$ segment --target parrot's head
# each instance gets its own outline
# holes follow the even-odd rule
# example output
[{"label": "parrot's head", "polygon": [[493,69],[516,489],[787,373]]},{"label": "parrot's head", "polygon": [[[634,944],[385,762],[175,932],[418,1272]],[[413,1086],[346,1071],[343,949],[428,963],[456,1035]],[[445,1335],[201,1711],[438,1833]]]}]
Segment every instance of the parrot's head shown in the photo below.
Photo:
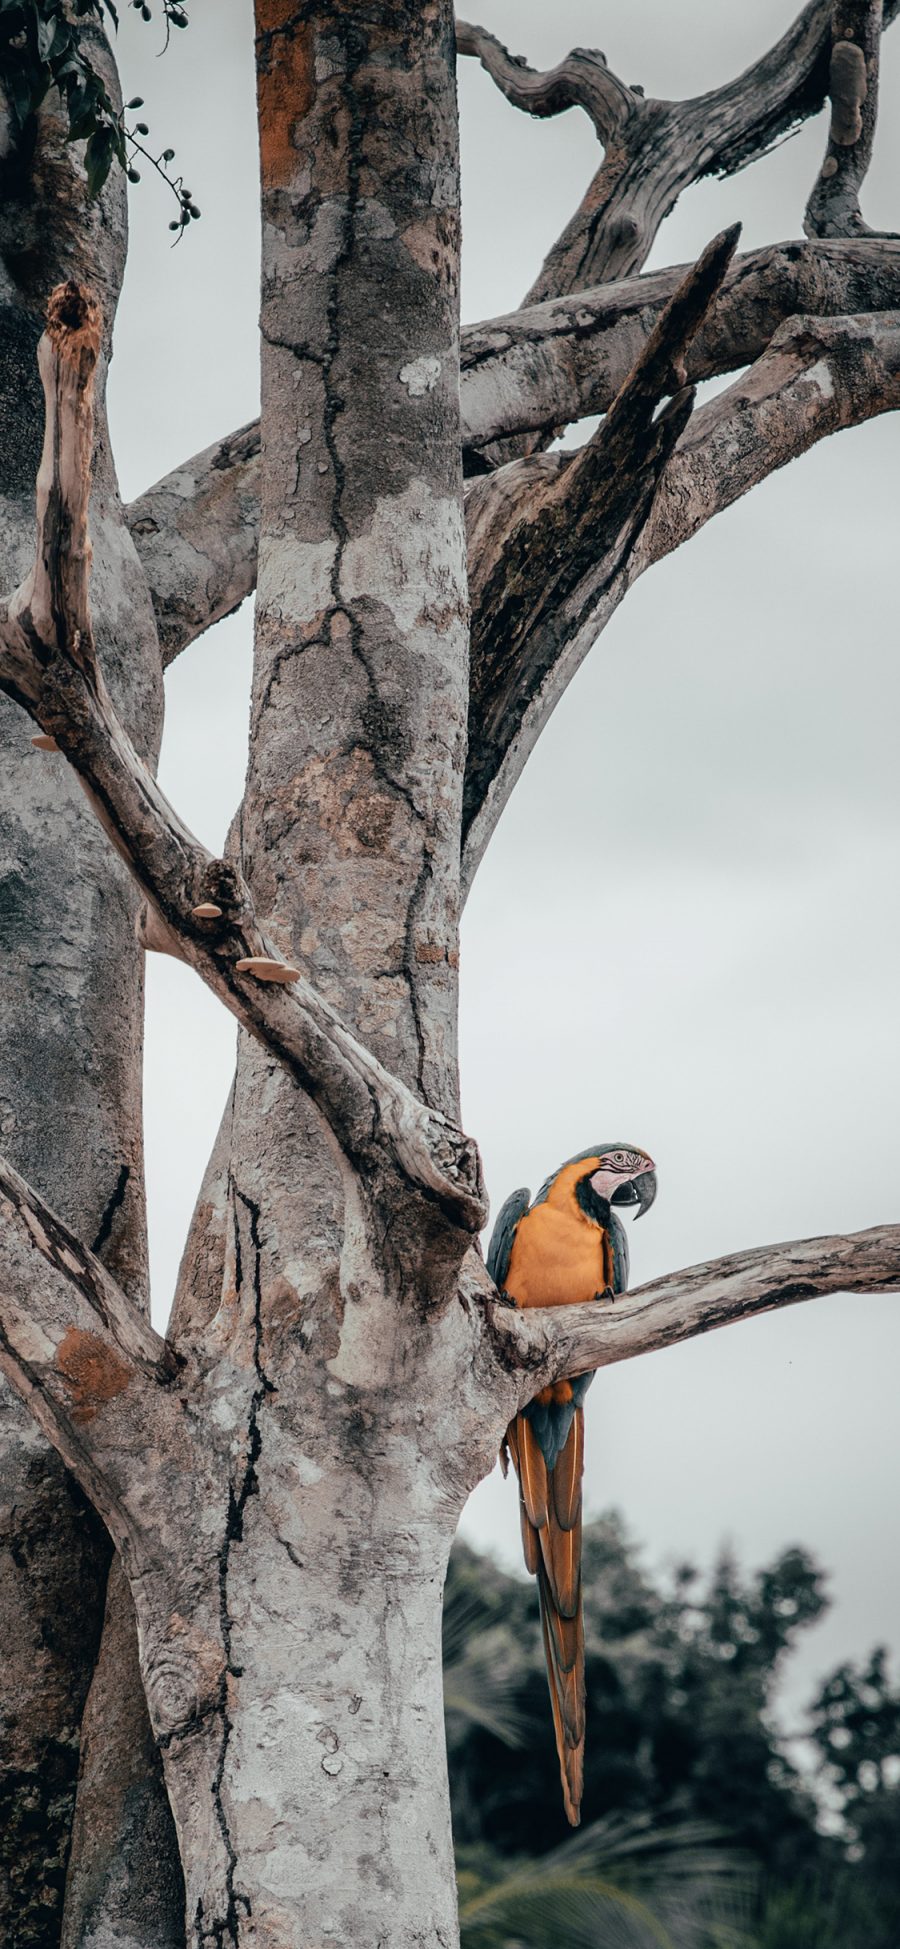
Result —
[{"label": "parrot's head", "polygon": [[636,1217],[642,1216],[653,1203],[658,1189],[654,1162],[648,1154],[636,1147],[624,1144],[616,1144],[605,1148],[589,1161],[595,1166],[587,1173],[586,1182],[595,1195],[615,1207],[638,1206]]}]

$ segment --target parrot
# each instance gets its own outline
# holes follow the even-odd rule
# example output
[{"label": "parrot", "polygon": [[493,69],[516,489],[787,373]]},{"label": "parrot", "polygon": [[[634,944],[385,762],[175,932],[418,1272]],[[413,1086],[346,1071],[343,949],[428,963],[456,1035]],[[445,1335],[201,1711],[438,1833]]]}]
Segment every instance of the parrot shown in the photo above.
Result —
[{"label": "parrot", "polygon": [[[537,1577],[544,1647],[565,1812],[572,1827],[580,1825],[585,1739],[584,1640],[581,1583],[581,1523],[584,1434],[583,1400],[594,1374],[589,1373],[545,1387],[508,1426],[500,1457],[505,1474],[510,1455],[519,1482],[521,1527],[526,1568]],[[487,1255],[487,1270],[501,1292],[519,1307],[546,1307],[613,1298],[627,1289],[629,1270],[627,1236],[616,1209],[636,1205],[638,1218],[649,1209],[658,1191],[653,1158],[636,1146],[619,1142],[597,1145],[569,1159],[546,1180],[532,1203],[529,1189],[513,1191],[498,1213]]]}]

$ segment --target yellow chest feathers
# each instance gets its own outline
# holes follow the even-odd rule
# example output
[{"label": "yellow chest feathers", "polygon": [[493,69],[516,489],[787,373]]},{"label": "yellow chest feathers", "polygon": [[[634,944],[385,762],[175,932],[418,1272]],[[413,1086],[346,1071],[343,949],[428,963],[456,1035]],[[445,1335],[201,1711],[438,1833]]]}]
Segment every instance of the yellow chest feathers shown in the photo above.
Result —
[{"label": "yellow chest feathers", "polygon": [[[565,1185],[559,1198],[554,1197],[555,1185],[547,1199],[521,1218],[514,1237],[505,1288],[521,1307],[549,1306],[587,1302],[613,1285],[612,1245],[605,1229],[591,1222],[576,1204],[571,1188]],[[586,1169],[582,1163],[576,1176]]]}]

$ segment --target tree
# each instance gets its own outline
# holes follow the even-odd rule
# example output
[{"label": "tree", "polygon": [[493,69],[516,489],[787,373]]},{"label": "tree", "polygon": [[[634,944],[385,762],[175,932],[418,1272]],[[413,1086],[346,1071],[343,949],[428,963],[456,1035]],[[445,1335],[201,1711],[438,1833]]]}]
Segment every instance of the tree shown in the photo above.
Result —
[{"label": "tree", "polygon": [[[12,127],[3,165],[5,480],[2,615],[4,916],[0,1304],[5,1400],[7,1791],[21,1810],[9,1937],[33,1944],[57,1940],[79,1724],[81,1769],[62,1941],[267,1948],[316,1940],[453,1943],[456,1926],[440,1684],[440,1592],[457,1517],[514,1411],[546,1382],[828,1291],[894,1291],[900,1281],[898,1228],[765,1248],[676,1274],[606,1307],[520,1316],[489,1285],[476,1241],[486,1210],[476,1147],[459,1129],[455,1041],[458,912],[499,814],[559,693],[635,577],[769,472],[829,433],[898,405],[898,244],[865,233],[857,202],[875,131],[879,35],[896,6],[812,0],[768,55],[712,97],[657,104],[583,50],[539,76],[438,0],[420,6],[257,3],[256,14],[262,210],[261,424],[230,435],[123,509],[104,425],[104,377],[125,249],[123,182],[114,168],[95,201],[54,90]],[[455,53],[480,57],[511,101],[534,114],[586,107],[605,160],[520,312],[459,335]],[[166,1340],[148,1326],[140,1122],[141,952],[176,953],[208,983],[242,1027],[235,1083],[196,1209]],[[258,603],[247,789],[223,859],[200,847],[155,786],[163,666],[255,587]],[[717,238],[694,267],[635,281],[665,210],[697,176],[739,168],[831,97],[829,148],[806,215],[807,241],[734,259],[735,233]],[[555,430],[589,411],[604,414],[596,435],[574,454],[547,451]],[[79,9],[83,45],[117,97],[94,8]],[[749,373],[695,412],[693,382],[749,362]],[[115,1544],[100,1651],[104,1534]]]},{"label": "tree", "polygon": [[[584,1566],[586,1659],[592,1735],[586,1759],[589,1808],[600,1819],[618,1816],[712,1824],[771,1871],[792,1872],[813,1825],[815,1809],[771,1728],[772,1697],[784,1656],[825,1609],[821,1573],[802,1550],[788,1550],[750,1581],[724,1556],[704,1582],[690,1569],[680,1574],[673,1592],[658,1589],[639,1565],[617,1519],[605,1518],[585,1530]],[[457,1544],[451,1561],[445,1639],[447,1708],[454,1833],[462,1847],[490,1847],[505,1857],[536,1856],[564,1840],[566,1827],[555,1791],[552,1733],[546,1724],[542,1649],[529,1587]]]},{"label": "tree", "polygon": [[[661,1940],[679,1945],[757,1942],[754,1922],[802,1883],[821,1877],[825,1844],[816,1831],[817,1804],[782,1750],[772,1717],[773,1691],[784,1655],[825,1609],[821,1573],[803,1550],[788,1550],[750,1580],[724,1555],[704,1580],[687,1566],[666,1589],[649,1579],[615,1516],[590,1524],[585,1532],[586,1658],[592,1733],[587,1759],[591,1824],[571,1849],[556,1789],[555,1755],[546,1722],[543,1654],[528,1585],[457,1543],[452,1554],[445,1600],[445,1681],[452,1806],[460,1880],[463,1941],[519,1939],[530,1948],[555,1932],[577,1941]],[[618,1913],[616,1897],[641,1897],[644,1914]]]},{"label": "tree", "polygon": [[[557,1799],[553,1745],[545,1723],[543,1654],[527,1584],[457,1543],[451,1558],[445,1601],[445,1693],[454,1831],[457,1841],[463,1943],[522,1941],[530,1949],[561,1934],[573,1942],[664,1941],[678,1946],[740,1944],[742,1949],[796,1949],[796,1945],[893,1944],[900,1910],[896,1856],[899,1703],[881,1648],[862,1667],[842,1663],[823,1682],[791,1739],[780,1729],[775,1691],[784,1658],[827,1608],[822,1571],[804,1549],[790,1548],[749,1578],[725,1552],[704,1578],[687,1565],[664,1587],[646,1575],[618,1518],[609,1516],[585,1529],[586,1656],[592,1731],[587,1798],[595,1818],[571,1849]],[[788,1754],[803,1740],[802,1769]]]}]

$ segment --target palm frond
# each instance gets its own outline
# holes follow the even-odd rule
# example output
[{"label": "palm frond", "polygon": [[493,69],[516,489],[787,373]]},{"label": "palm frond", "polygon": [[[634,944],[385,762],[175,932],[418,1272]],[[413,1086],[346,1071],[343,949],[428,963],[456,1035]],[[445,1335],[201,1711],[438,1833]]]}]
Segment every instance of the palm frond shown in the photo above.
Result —
[{"label": "palm frond", "polygon": [[523,1747],[533,1732],[533,1718],[519,1700],[523,1673],[520,1645],[503,1623],[485,1621],[485,1603],[478,1593],[463,1589],[454,1590],[445,1603],[443,1634],[444,1674],[444,1699],[449,1745],[472,1725],[488,1732],[509,1748]]},{"label": "palm frond", "polygon": [[663,1828],[646,1818],[612,1817],[594,1824],[549,1853],[500,1873],[490,1860],[464,1866],[460,1876],[460,1919],[463,1949],[597,1949],[752,1949],[750,1930],[755,1878],[741,1858],[722,1846],[720,1831],[706,1823],[685,1822]]}]

